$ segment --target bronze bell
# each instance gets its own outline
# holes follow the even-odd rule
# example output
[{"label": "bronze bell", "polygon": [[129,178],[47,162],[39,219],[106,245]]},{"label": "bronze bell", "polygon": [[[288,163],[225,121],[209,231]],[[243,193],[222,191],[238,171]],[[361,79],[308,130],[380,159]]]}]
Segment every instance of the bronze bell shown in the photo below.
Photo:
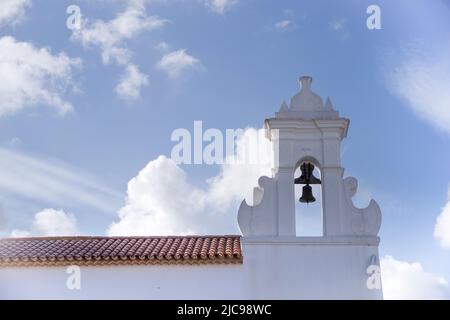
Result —
[{"label": "bronze bell", "polygon": [[310,163],[303,163],[300,167],[301,171],[301,175],[300,177],[295,179],[295,184],[320,184],[321,180],[317,178],[313,175],[314,167],[314,165]]},{"label": "bronze bell", "polygon": [[321,180],[313,176],[314,165],[310,163],[304,163],[300,166],[301,172],[301,176],[294,179],[294,184],[304,184],[302,191],[302,195],[299,200],[300,202],[305,203],[311,203],[316,201],[316,200],[312,193],[312,189],[310,184],[321,184]]},{"label": "bronze bell", "polygon": [[305,203],[311,203],[316,201],[316,200],[312,193],[312,187],[309,185],[304,185],[302,191],[302,195],[299,200],[300,202]]}]

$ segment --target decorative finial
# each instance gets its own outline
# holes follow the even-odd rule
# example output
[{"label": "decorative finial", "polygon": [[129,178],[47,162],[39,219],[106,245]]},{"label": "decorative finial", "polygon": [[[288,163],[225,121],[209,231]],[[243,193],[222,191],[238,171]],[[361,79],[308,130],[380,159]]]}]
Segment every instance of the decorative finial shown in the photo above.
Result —
[{"label": "decorative finial", "polygon": [[312,76],[300,76],[299,81],[301,86],[301,90],[296,95],[292,97],[290,105],[290,110],[297,111],[323,111],[323,102],[321,98],[311,90]]},{"label": "decorative finial", "polygon": [[303,90],[310,90],[311,85],[312,81],[313,80],[311,76],[302,76],[299,78],[299,82],[301,86],[302,91]]},{"label": "decorative finial", "polygon": [[339,118],[339,113],[334,108],[330,98],[328,97],[324,103],[321,97],[312,91],[311,88],[313,77],[305,75],[299,77],[298,80],[300,87],[300,89],[290,100],[289,106],[284,100],[282,103],[279,110],[276,114],[276,118],[309,120],[316,119],[335,119]]}]

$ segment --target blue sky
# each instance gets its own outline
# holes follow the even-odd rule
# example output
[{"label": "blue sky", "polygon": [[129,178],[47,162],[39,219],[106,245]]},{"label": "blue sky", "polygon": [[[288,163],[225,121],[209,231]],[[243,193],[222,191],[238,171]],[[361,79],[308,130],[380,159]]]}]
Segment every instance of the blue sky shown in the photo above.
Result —
[{"label": "blue sky", "polygon": [[[176,128],[193,129],[193,120],[202,120],[204,128],[261,128],[264,119],[273,115],[283,100],[289,100],[298,90],[297,77],[304,74],[314,76],[313,90],[323,97],[330,96],[341,115],[351,119],[349,133],[343,145],[342,161],[348,175],[358,177],[360,194],[356,203],[365,206],[370,198],[376,199],[382,210],[381,255],[393,255],[398,261],[419,262],[432,283],[439,275],[450,281],[450,256],[448,236],[434,237],[438,215],[443,217],[448,198],[450,151],[450,1],[384,1],[243,1],[175,0],[171,1],[5,0],[0,20],[0,99],[0,196],[2,208],[0,234],[6,236],[15,230],[31,235],[56,226],[37,222],[36,214],[46,209],[50,217],[59,209],[64,225],[76,221],[76,232],[83,234],[106,234],[111,223],[121,220],[117,214],[142,209],[155,198],[141,200],[141,192],[155,192],[161,201],[171,202],[170,195],[176,198],[170,208],[157,208],[175,212],[194,210],[195,214],[162,222],[161,229],[178,219],[187,223],[185,231],[194,230],[188,221],[211,224],[209,230],[226,232],[233,223],[242,189],[231,193],[207,182],[208,178],[219,176],[218,184],[241,175],[216,165],[173,165],[159,155],[169,156],[174,143],[169,137]],[[367,7],[372,4],[380,5],[382,30],[370,30],[366,27]],[[79,5],[82,15],[82,28],[77,32],[66,27],[68,5]],[[155,184],[181,181],[176,192],[170,189],[155,190]],[[201,214],[222,205],[222,212],[204,219]],[[136,199],[126,202],[127,191],[136,193]],[[450,223],[443,224],[444,233],[450,234]]]}]

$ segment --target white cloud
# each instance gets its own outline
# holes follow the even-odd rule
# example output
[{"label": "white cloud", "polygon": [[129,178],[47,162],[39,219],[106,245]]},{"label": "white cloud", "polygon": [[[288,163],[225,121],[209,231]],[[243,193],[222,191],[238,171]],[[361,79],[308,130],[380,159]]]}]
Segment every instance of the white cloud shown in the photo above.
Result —
[{"label": "white cloud", "polygon": [[14,24],[18,22],[23,19],[25,12],[26,7],[31,6],[31,0],[0,0],[0,27],[9,24]]},{"label": "white cloud", "polygon": [[415,114],[435,127],[450,134],[450,62],[448,58],[450,54],[450,48],[443,46],[437,54],[430,48],[420,44],[412,45],[401,53],[399,61],[394,63],[386,72],[387,82],[388,89],[393,93],[405,101],[407,106],[412,109]]},{"label": "white cloud", "polygon": [[157,49],[161,51],[161,52],[165,52],[169,50],[170,47],[169,44],[164,41],[160,42],[154,47]]},{"label": "white cloud", "polygon": [[[257,185],[258,178],[263,175],[270,175],[272,166],[271,146],[269,141],[265,139],[261,148],[265,148],[267,152],[261,152],[268,159],[259,159],[261,164],[233,164],[222,165],[219,175],[207,180],[207,188],[200,188],[189,183],[185,172],[172,160],[162,156],[150,162],[128,184],[126,205],[119,210],[119,220],[110,226],[107,233],[111,235],[147,235],[180,234],[237,233],[236,217],[238,206],[245,196],[251,204],[253,187]],[[242,153],[247,140],[257,138],[256,129],[247,129],[243,137],[237,141],[238,154]]]},{"label": "white cloud", "polygon": [[347,40],[350,36],[350,33],[347,27],[347,19],[345,18],[333,18],[329,23],[329,25],[334,32],[338,35],[338,38],[343,41]]},{"label": "white cloud", "polygon": [[164,26],[169,21],[155,16],[148,16],[145,9],[145,3],[142,1],[129,1],[127,8],[113,19],[109,21],[97,20],[92,23],[84,19],[81,28],[73,31],[72,39],[80,42],[83,46],[88,47],[96,46],[100,48],[103,64],[109,64],[113,62],[119,65],[124,66],[126,75],[121,81],[116,88],[116,93],[123,98],[124,94],[128,99],[133,98],[138,98],[141,87],[148,84],[146,76],[139,71],[136,65],[131,63],[132,51],[127,48],[126,41],[134,38],[143,32],[158,29]]},{"label": "white cloud", "polygon": [[72,77],[73,70],[81,65],[81,60],[68,57],[65,53],[53,54],[46,48],[38,48],[27,42],[18,42],[13,37],[5,36],[0,39],[0,80],[0,117],[16,113],[26,108],[34,107],[41,104],[53,107],[58,113],[63,114],[73,109],[73,105],[62,97],[63,93],[73,84]]},{"label": "white cloud", "polygon": [[0,202],[0,235],[1,235],[3,230],[6,230],[7,225],[7,221],[2,204]]},{"label": "white cloud", "polygon": [[233,5],[237,3],[237,0],[206,0],[206,5],[214,12],[219,14],[223,14]]},{"label": "white cloud", "polygon": [[163,27],[168,21],[155,16],[147,16],[144,6],[131,4],[124,11],[120,13],[113,19],[109,21],[97,20],[92,23],[84,19],[80,30],[74,30],[72,37],[73,39],[81,42],[85,47],[96,46],[100,47],[102,51],[102,61],[106,64],[115,61],[120,64],[125,64],[129,62],[131,52],[125,47],[124,42],[135,37],[144,31],[147,31]]},{"label": "white cloud", "polygon": [[77,223],[75,218],[73,214],[66,213],[62,210],[57,210],[50,208],[41,211],[35,214],[33,222],[30,230],[20,230],[16,229],[12,231],[11,236],[14,237],[39,236],[73,236],[79,234],[77,227]]},{"label": "white cloud", "polygon": [[397,260],[391,256],[385,256],[381,261],[381,269],[383,293],[385,299],[403,299],[407,300],[418,299],[450,299],[450,289],[449,285],[445,279],[436,275],[424,271],[420,263],[416,262],[411,263],[403,261]]},{"label": "white cloud", "polygon": [[127,100],[131,99],[135,99],[139,98],[140,94],[141,88],[149,85],[148,76],[140,72],[137,66],[133,64],[129,64],[126,69],[125,72],[116,88],[116,92],[120,98]]},{"label": "white cloud", "polygon": [[291,28],[293,25],[292,21],[288,20],[283,20],[278,22],[274,24],[274,26],[277,31],[285,31]]},{"label": "white cloud", "polygon": [[334,30],[336,31],[340,31],[344,29],[346,26],[346,24],[347,22],[345,18],[333,18],[329,23],[330,27]]},{"label": "white cloud", "polygon": [[445,205],[437,219],[435,226],[434,232],[434,236],[440,243],[443,248],[450,249],[450,201],[448,201],[446,205]]},{"label": "white cloud", "polygon": [[108,233],[112,235],[139,234],[180,234],[192,232],[198,230],[201,217],[199,215],[205,207],[205,192],[188,183],[185,172],[172,161],[164,156],[160,156],[155,160],[149,162],[128,184],[126,204],[119,212],[120,221],[110,226]]},{"label": "white cloud", "polygon": [[201,62],[196,58],[186,53],[186,49],[182,49],[175,51],[171,52],[164,55],[161,60],[156,64],[157,68],[166,72],[170,78],[177,78],[190,69],[203,69]]},{"label": "white cloud", "polygon": [[26,237],[30,237],[31,235],[30,231],[18,229],[13,229],[11,233],[11,237],[17,237],[15,238]]},{"label": "white cloud", "polygon": [[295,13],[294,10],[290,9],[283,9],[283,15],[285,15],[287,17],[292,17],[294,14]]},{"label": "white cloud", "polygon": [[11,150],[0,148],[0,190],[3,196],[16,197],[20,197],[33,200],[40,203],[44,202],[51,205],[66,206],[75,204],[94,208],[106,212],[115,212],[119,203],[121,195],[100,183],[92,176],[75,167],[70,166],[60,161],[53,159],[41,159]]},{"label": "white cloud", "polygon": [[10,139],[9,138],[8,144],[7,142],[8,146],[9,146],[13,148],[16,147],[20,146],[22,144],[22,140],[18,137],[14,137]]},{"label": "white cloud", "polygon": [[237,139],[236,144],[236,156],[238,160],[233,165],[232,156],[228,156],[218,175],[207,180],[209,184],[208,196],[209,202],[220,207],[224,210],[232,209],[233,214],[237,214],[237,206],[244,198],[248,199],[247,203],[251,204],[253,200],[253,187],[257,186],[258,179],[262,176],[271,176],[274,163],[274,156],[271,142],[265,137],[265,133],[264,129],[246,128],[242,136]]}]

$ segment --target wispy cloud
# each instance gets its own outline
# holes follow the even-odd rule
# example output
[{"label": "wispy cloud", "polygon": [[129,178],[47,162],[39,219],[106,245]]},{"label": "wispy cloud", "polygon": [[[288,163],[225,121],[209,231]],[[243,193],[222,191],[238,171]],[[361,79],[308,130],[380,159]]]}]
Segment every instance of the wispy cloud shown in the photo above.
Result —
[{"label": "wispy cloud", "polygon": [[159,42],[155,47],[158,50],[162,52],[164,52],[168,51],[170,47],[169,44],[164,41]]},{"label": "wispy cloud", "polygon": [[44,105],[52,107],[60,114],[64,114],[73,109],[72,104],[64,99],[63,94],[74,84],[72,80],[74,69],[81,67],[81,60],[76,58],[70,58],[64,52],[57,54],[51,53],[49,49],[36,47],[30,43],[17,41],[14,37],[6,36],[0,38],[0,80],[0,117],[14,114],[27,108],[31,108],[40,105]]},{"label": "wispy cloud", "polygon": [[205,2],[208,7],[214,12],[218,14],[224,14],[229,8],[237,3],[237,0],[206,0]]},{"label": "wispy cloud", "polygon": [[276,31],[284,32],[285,31],[293,29],[294,25],[292,21],[290,20],[282,20],[276,23],[275,23],[274,27]]},{"label": "wispy cloud", "polygon": [[204,69],[200,61],[200,60],[188,54],[184,48],[179,50],[173,51],[164,55],[155,67],[166,72],[170,78],[178,78],[184,73],[192,69]]},{"label": "wispy cloud", "polygon": [[10,139],[7,142],[7,144],[8,146],[13,148],[22,145],[22,140],[18,137],[14,137]]},{"label": "wispy cloud", "polygon": [[0,27],[9,24],[15,24],[21,21],[25,14],[25,9],[31,5],[31,0],[0,0]]},{"label": "wispy cloud", "polygon": [[283,15],[287,17],[291,17],[294,16],[295,12],[294,10],[290,9],[283,9],[282,11]]},{"label": "wispy cloud", "polygon": [[432,125],[438,129],[450,133],[450,61],[448,58],[450,55],[450,47],[442,46],[437,53],[431,48],[420,43],[417,43],[409,45],[398,53],[395,61],[387,61],[389,66],[385,72],[387,88],[395,95],[402,99],[409,108],[419,117]]},{"label": "wispy cloud", "polygon": [[119,84],[116,87],[116,92],[121,99],[128,100],[132,100],[136,99],[140,96],[140,92],[141,88],[149,85],[149,81],[148,76],[144,74],[140,71],[136,65],[132,64],[128,64],[125,73],[120,80]]},{"label": "wispy cloud", "polygon": [[329,23],[330,28],[340,36],[342,40],[347,40],[345,39],[349,38],[350,34],[347,27],[347,19],[345,18],[338,18],[334,17]]},{"label": "wispy cloud", "polygon": [[91,175],[78,168],[74,167],[55,159],[45,159],[32,156],[3,148],[0,148],[0,189],[3,195],[7,194],[13,197],[19,197],[43,203],[53,206],[60,206],[65,207],[71,205],[78,205],[89,206],[104,212],[114,213],[117,208],[116,205],[119,204],[122,197],[120,193],[112,190],[98,181]]},{"label": "wispy cloud", "polygon": [[329,23],[330,26],[333,30],[338,31],[343,30],[345,27],[347,22],[345,18],[333,18]]},{"label": "wispy cloud", "polygon": [[134,38],[143,32],[161,28],[170,21],[154,16],[148,16],[146,12],[144,1],[138,1],[128,1],[128,5],[124,11],[119,13],[114,19],[108,21],[98,20],[92,22],[84,20],[80,29],[73,31],[72,38],[75,41],[79,41],[84,47],[100,47],[102,60],[104,64],[115,63],[124,67],[124,74],[121,79],[121,81],[116,87],[116,92],[120,97],[128,100],[139,98],[141,88],[147,86],[149,83],[146,76],[140,71],[138,66],[132,62],[132,58],[133,52],[127,48],[126,41]]},{"label": "wispy cloud", "polygon": [[161,28],[169,21],[155,16],[148,16],[144,7],[131,2],[129,6],[124,11],[119,13],[114,19],[108,21],[98,20],[91,23],[89,20],[84,19],[80,29],[75,29],[71,38],[82,43],[85,47],[98,46],[102,52],[102,60],[106,65],[114,61],[120,64],[125,64],[129,62],[132,53],[126,47],[125,41],[134,38],[143,32]]},{"label": "wispy cloud", "polygon": [[291,31],[297,29],[298,25],[296,24],[300,21],[303,21],[306,17],[306,13],[297,14],[294,10],[290,9],[284,9],[283,11],[282,9],[282,14],[283,18],[280,18],[280,20],[273,24],[273,30],[274,30],[278,32],[282,32]]}]

